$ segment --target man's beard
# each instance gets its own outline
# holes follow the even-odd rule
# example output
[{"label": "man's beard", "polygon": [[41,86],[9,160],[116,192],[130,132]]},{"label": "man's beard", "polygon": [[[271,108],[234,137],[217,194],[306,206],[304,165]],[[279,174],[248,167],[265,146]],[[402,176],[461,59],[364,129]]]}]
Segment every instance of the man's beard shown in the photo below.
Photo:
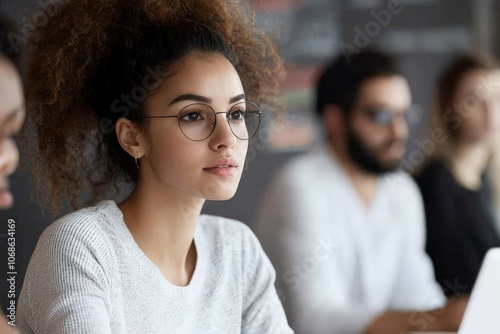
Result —
[{"label": "man's beard", "polygon": [[[348,128],[347,135],[347,152],[349,156],[354,162],[357,165],[366,172],[377,175],[395,171],[399,168],[402,157],[392,162],[387,163],[383,163],[379,160],[374,151],[369,149],[358,135]],[[386,143],[382,146],[380,152],[388,148],[399,141],[391,141]]]}]

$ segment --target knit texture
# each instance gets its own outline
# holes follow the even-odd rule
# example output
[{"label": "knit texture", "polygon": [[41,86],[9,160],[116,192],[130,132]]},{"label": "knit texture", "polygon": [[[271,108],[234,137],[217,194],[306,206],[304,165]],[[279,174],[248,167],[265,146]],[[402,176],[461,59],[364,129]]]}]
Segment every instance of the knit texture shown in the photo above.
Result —
[{"label": "knit texture", "polygon": [[247,226],[239,222],[220,217],[201,215],[195,233],[194,240],[198,254],[196,267],[189,285],[182,287],[170,284],[137,245],[124,222],[122,213],[113,201],[104,201],[95,206],[72,213],[51,224],[41,236],[30,262],[19,301],[18,316],[18,327],[24,334],[37,333],[55,334],[60,333],[213,333],[292,333],[274,287],[275,271],[256,238]]}]

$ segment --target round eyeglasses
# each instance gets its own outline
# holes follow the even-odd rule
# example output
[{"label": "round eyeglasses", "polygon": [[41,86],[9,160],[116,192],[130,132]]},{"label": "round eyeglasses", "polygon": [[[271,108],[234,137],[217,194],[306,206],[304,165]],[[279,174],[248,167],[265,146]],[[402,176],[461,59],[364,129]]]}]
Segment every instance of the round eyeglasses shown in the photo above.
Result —
[{"label": "round eyeglasses", "polygon": [[365,109],[361,109],[362,114],[366,115],[373,124],[380,126],[387,126],[391,124],[395,118],[401,119],[408,123],[415,117],[412,109],[401,111],[394,111],[388,108],[367,108]]},{"label": "round eyeglasses", "polygon": [[226,119],[233,134],[238,138],[242,140],[248,140],[256,134],[260,125],[260,117],[261,113],[257,105],[251,102],[242,102],[233,105],[229,111],[225,112],[216,112],[210,105],[203,103],[194,103],[186,106],[180,111],[178,115],[172,116],[143,116],[143,118],[177,118],[181,132],[189,139],[195,141],[202,141],[208,138],[214,132],[217,121],[216,114],[226,114]]}]

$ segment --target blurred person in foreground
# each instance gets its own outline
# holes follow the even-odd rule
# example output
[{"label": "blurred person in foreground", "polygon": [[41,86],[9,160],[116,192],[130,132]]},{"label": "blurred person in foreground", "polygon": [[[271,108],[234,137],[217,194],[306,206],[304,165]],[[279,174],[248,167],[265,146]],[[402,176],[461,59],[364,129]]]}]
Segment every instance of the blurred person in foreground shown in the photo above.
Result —
[{"label": "blurred person in foreground", "polygon": [[[16,137],[20,130],[24,122],[25,116],[25,107],[20,53],[15,50],[8,38],[8,34],[15,31],[13,23],[8,19],[0,14],[0,209],[5,210],[9,209],[13,204],[13,197],[10,189],[9,178],[17,169],[19,162],[19,153],[16,141]],[[2,312],[0,322],[0,333],[18,333],[14,329],[7,321]],[[12,320],[10,324],[16,324]]]},{"label": "blurred person in foreground", "polygon": [[459,326],[466,304],[466,298],[456,298],[448,303],[441,289],[435,280],[431,262],[425,252],[425,227],[423,206],[419,190],[409,175],[397,171],[404,154],[409,130],[406,118],[411,106],[411,94],[407,80],[401,74],[394,59],[387,55],[371,50],[365,50],[348,60],[343,57],[336,58],[322,73],[317,88],[316,112],[324,127],[326,139],[322,146],[288,163],[275,178],[265,195],[255,226],[255,230],[277,271],[277,287],[289,320],[296,333],[400,333],[406,331],[455,331]]},{"label": "blurred person in foreground", "polygon": [[427,251],[433,262],[437,280],[447,295],[452,296],[455,292],[449,286],[458,285],[462,286],[462,292],[471,293],[485,254],[491,248],[500,246],[500,233],[495,215],[495,198],[499,198],[498,161],[498,135],[500,128],[500,66],[493,57],[483,54],[468,54],[455,57],[443,70],[437,85],[437,103],[431,115],[430,138],[435,138],[437,133],[439,139],[427,147],[435,147],[423,169],[417,173],[416,180],[420,188],[425,205],[427,228]]}]

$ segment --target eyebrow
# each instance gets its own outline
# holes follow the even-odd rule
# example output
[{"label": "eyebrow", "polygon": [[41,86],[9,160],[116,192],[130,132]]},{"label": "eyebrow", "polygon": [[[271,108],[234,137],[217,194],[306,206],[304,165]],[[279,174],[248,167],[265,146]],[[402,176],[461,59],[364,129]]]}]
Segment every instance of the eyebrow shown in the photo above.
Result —
[{"label": "eyebrow", "polygon": [[[212,99],[204,96],[193,94],[184,94],[177,96],[175,99],[170,102],[169,106],[176,103],[183,101],[192,101],[204,103],[209,104],[212,102]],[[240,94],[238,95],[233,97],[229,99],[229,104],[234,103],[240,100],[245,99],[245,94]]]},{"label": "eyebrow", "polygon": [[234,97],[232,97],[229,101],[230,105],[232,103],[234,103],[240,100],[245,99],[246,99],[246,95],[245,94],[241,94],[239,95],[238,95]]},{"label": "eyebrow", "polygon": [[2,122],[2,124],[8,123],[14,119],[18,114],[24,110],[24,106],[21,106],[16,108],[10,112],[9,113],[1,122]]}]

